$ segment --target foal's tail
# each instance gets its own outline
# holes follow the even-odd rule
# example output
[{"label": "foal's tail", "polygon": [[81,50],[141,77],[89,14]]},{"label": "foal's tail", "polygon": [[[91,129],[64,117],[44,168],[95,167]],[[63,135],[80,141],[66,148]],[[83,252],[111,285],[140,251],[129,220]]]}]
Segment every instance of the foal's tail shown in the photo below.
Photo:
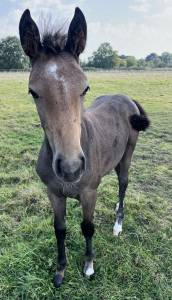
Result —
[{"label": "foal's tail", "polygon": [[132,126],[132,128],[136,130],[137,131],[142,131],[146,130],[149,126],[150,124],[150,120],[148,118],[146,113],[142,107],[137,101],[133,100],[134,104],[135,103],[139,110],[140,114],[141,115],[134,114],[130,116],[130,122]]}]

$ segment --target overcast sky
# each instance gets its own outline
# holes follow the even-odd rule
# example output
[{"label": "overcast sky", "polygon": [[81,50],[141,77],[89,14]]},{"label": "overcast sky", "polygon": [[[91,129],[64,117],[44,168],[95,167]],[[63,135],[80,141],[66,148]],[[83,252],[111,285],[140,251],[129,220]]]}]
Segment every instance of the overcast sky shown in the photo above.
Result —
[{"label": "overcast sky", "polygon": [[0,0],[0,38],[10,35],[18,35],[18,25],[20,17],[25,8],[29,8],[35,21],[39,24],[43,14],[47,15],[51,15],[58,20],[59,24],[66,22],[66,27],[73,15],[75,7],[79,6],[82,10],[86,18],[88,25],[88,40],[85,52],[81,58],[84,59],[91,55],[93,51],[97,49],[101,42],[110,42],[114,49],[121,54],[134,55],[138,58],[144,57],[151,52],[156,52],[160,54],[165,51],[172,52],[172,0],[86,0],[14,0]]}]

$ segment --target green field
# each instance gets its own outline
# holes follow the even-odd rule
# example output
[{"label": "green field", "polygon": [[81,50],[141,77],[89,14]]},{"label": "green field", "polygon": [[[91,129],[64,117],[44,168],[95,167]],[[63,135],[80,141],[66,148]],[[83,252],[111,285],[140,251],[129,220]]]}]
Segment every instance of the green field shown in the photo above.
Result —
[{"label": "green field", "polygon": [[21,300],[43,299],[52,300],[56,299],[75,300],[142,300],[168,300],[172,299],[172,73],[91,73],[87,75],[91,89],[87,96],[86,106],[97,96],[103,94],[121,93],[128,94],[142,104],[150,116],[152,123],[151,127],[146,133],[141,133],[134,155],[130,173],[130,181],[126,196],[125,217],[122,235],[118,238],[114,238],[112,234],[114,215],[114,207],[117,200],[117,178],[112,174],[104,178],[99,188],[95,217],[96,232],[94,239],[94,245],[96,252],[95,270],[96,275],[92,282],[82,276],[82,265],[84,253],[84,240],[80,231],[81,210],[76,201],[69,199],[67,207],[67,233],[66,246],[68,262],[64,284],[57,290],[53,287],[52,280],[56,265],[56,244],[53,226],[53,214],[46,195],[46,191],[35,172],[35,165],[43,135],[33,101],[27,93],[28,74],[10,74],[0,73],[0,221],[0,299]]}]

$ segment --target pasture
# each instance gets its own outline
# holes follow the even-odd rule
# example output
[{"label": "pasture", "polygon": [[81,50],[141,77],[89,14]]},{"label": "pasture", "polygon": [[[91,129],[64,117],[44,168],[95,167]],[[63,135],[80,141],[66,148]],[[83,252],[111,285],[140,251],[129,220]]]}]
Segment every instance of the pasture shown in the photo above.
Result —
[{"label": "pasture", "polygon": [[88,73],[88,79],[91,89],[87,95],[85,105],[89,105],[97,95],[121,93],[127,94],[140,102],[148,113],[152,123],[148,131],[140,134],[130,170],[129,185],[126,196],[125,215],[122,235],[118,238],[113,237],[112,232],[114,217],[114,208],[117,201],[117,179],[115,174],[110,174],[103,179],[99,189],[94,221],[96,227],[96,231],[93,242],[96,250],[95,271],[95,278],[90,281],[82,276],[82,265],[85,247],[80,228],[81,216],[81,209],[75,200],[68,199],[67,210],[67,232],[66,245],[68,262],[64,284],[57,290],[53,287],[52,280],[56,265],[56,243],[53,225],[53,215],[44,187],[35,172],[35,166],[43,134],[33,101],[27,93],[28,74],[16,73],[0,73],[0,299],[7,300],[58,299],[69,300],[153,300],[172,300],[172,162],[172,73],[163,72],[155,73]]}]

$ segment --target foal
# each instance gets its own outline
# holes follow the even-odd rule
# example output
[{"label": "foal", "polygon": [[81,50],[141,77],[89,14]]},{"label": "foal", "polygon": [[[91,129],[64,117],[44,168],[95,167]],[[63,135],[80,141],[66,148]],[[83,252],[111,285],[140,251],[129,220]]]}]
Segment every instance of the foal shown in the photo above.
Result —
[{"label": "foal", "polygon": [[118,235],[122,230],[122,220],[124,216],[123,203],[128,182],[128,172],[139,131],[144,130],[149,126],[149,121],[144,111],[140,105],[126,96],[118,95],[101,96],[94,101],[92,106],[86,110],[82,109],[84,97],[89,88],[86,77],[78,63],[80,54],[85,48],[87,33],[86,19],[80,9],[76,8],[74,16],[69,27],[68,34],[66,38],[59,33],[44,35],[41,41],[38,28],[31,16],[29,10],[25,10],[21,18],[19,28],[21,44],[25,53],[30,59],[32,67],[29,82],[29,91],[34,99],[44,132],[44,140],[39,155],[37,167],[37,173],[48,189],[48,195],[54,211],[54,225],[58,249],[58,259],[57,270],[54,280],[55,286],[59,287],[63,280],[66,263],[65,244],[65,238],[66,232],[65,223],[66,197],[72,197],[78,199],[81,204],[83,212],[83,220],[81,224],[81,229],[86,241],[86,254],[84,272],[88,277],[94,274],[92,240],[94,232],[93,216],[96,202],[96,190],[103,176],[115,168],[119,181],[119,204],[117,208],[117,216],[113,231],[114,235]]}]

